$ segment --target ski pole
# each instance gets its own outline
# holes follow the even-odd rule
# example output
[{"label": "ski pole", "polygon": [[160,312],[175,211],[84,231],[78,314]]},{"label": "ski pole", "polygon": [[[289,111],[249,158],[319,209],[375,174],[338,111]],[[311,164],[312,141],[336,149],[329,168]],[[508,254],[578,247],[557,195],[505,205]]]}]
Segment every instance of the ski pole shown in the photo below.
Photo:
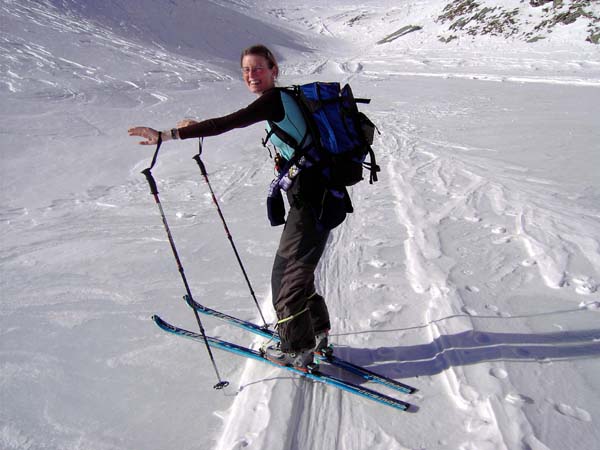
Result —
[{"label": "ski pole", "polygon": [[[158,207],[166,233],[182,279],[187,295],[192,298],[191,290],[184,272],[184,269],[178,254],[173,237],[164,212],[158,193],[157,185],[151,171],[155,164],[162,141],[161,133],[159,133],[157,145],[151,166],[141,172],[146,178],[150,187],[150,190]],[[213,386],[213,388],[219,390],[228,386],[230,382],[222,380],[220,375],[201,320],[197,311],[193,310],[199,329],[217,377],[218,383]]]},{"label": "ski pole", "polygon": [[211,185],[208,176],[205,165],[201,159],[202,149],[202,140],[200,137],[199,142],[199,149],[198,154],[193,157],[200,169],[202,175],[208,187],[212,197],[213,202],[217,209],[218,214],[221,220],[228,239],[235,255],[254,301],[264,325],[265,330],[268,326],[258,302],[250,281],[228,227],[221,209]]}]

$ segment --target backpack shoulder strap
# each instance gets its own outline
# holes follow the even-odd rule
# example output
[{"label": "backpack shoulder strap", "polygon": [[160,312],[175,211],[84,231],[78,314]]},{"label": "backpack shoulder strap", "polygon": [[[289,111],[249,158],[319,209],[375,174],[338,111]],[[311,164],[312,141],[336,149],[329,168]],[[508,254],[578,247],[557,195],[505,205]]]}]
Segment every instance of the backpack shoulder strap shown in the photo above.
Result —
[{"label": "backpack shoulder strap", "polygon": [[[272,121],[268,121],[270,129],[265,139],[267,142],[273,134],[278,137],[282,142],[296,151],[304,149],[306,143],[310,135],[310,130],[307,123],[308,119],[299,101],[298,95],[299,95],[299,86],[291,86],[289,87],[277,87],[275,88],[283,94],[286,94],[293,98],[297,105],[303,120],[306,122],[306,131],[300,140],[293,136],[281,126]],[[285,101],[282,97],[282,101],[285,109]],[[287,117],[288,111],[287,109],[285,112]]]}]

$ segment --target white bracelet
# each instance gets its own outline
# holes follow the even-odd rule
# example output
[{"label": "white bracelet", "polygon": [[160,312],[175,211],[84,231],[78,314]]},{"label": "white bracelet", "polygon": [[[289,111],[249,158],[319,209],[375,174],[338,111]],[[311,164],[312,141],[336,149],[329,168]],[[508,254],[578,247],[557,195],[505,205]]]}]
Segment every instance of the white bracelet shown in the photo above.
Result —
[{"label": "white bracelet", "polygon": [[172,129],[161,131],[162,135],[162,140],[165,141],[171,140],[175,140],[179,139],[179,135],[177,127]]}]

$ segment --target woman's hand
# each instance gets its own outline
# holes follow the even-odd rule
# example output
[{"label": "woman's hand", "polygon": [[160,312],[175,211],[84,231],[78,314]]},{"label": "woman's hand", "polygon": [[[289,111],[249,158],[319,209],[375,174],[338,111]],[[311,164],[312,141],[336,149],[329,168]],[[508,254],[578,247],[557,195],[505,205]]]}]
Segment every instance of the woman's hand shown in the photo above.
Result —
[{"label": "woman's hand", "polygon": [[181,128],[185,127],[198,123],[198,121],[191,119],[183,119],[176,124],[177,128]]},{"label": "woman's hand", "polygon": [[157,145],[158,141],[159,132],[158,131],[148,127],[133,127],[128,130],[128,134],[131,136],[138,136],[142,137],[146,139],[145,141],[140,141],[139,144],[142,145]]}]

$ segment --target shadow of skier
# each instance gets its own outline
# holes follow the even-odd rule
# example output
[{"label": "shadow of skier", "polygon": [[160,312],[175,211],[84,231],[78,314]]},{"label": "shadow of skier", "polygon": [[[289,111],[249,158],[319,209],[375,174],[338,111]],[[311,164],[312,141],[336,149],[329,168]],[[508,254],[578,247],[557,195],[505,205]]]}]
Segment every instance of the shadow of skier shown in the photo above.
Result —
[{"label": "shadow of skier", "polygon": [[407,378],[438,374],[453,366],[462,366],[495,361],[513,361],[543,363],[553,361],[600,357],[600,329],[534,334],[482,332],[472,330],[452,335],[443,335],[426,344],[372,348],[334,347],[336,355],[391,378]]}]

